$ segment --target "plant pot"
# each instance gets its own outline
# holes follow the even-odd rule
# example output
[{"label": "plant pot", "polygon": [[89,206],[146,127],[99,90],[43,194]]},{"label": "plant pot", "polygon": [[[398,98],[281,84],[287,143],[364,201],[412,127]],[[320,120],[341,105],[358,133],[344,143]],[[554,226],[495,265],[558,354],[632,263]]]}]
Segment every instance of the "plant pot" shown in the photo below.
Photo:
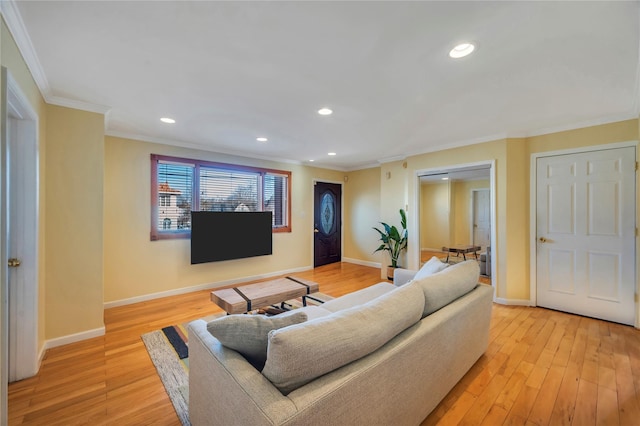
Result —
[{"label": "plant pot", "polygon": [[386,273],[387,277],[388,280],[393,281],[394,276],[394,272],[396,268],[390,265],[388,265],[386,269]]}]

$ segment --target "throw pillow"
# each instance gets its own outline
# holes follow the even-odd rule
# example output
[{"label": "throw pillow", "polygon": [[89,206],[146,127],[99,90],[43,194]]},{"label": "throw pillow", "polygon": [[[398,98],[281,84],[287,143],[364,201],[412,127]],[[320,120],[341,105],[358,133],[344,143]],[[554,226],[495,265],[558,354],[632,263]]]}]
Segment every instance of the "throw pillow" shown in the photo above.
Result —
[{"label": "throw pillow", "polygon": [[434,256],[427,262],[426,262],[416,274],[413,279],[416,280],[432,275],[443,270],[449,266],[448,264],[443,262],[439,259]]},{"label": "throw pillow", "polygon": [[393,290],[375,299],[361,305],[352,307],[312,321],[269,332],[268,357],[262,373],[268,379],[285,395],[320,376],[361,358],[375,351],[404,330],[418,322],[423,311],[424,301],[421,288],[411,284]]},{"label": "throw pillow", "polygon": [[259,315],[249,315],[245,314],[235,315],[227,315],[207,323],[207,330],[220,341],[222,345],[236,351],[242,355],[258,370],[262,370],[266,360],[268,337],[268,332],[274,330],[307,321],[307,313],[294,310],[286,313],[270,317]]}]

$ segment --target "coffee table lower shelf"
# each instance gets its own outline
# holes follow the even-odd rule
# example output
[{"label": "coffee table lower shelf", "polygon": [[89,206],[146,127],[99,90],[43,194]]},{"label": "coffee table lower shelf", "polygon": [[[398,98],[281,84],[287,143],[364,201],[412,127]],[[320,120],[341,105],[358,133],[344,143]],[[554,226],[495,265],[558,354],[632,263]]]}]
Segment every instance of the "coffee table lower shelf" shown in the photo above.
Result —
[{"label": "coffee table lower shelf", "polygon": [[211,296],[212,302],[219,306],[229,314],[239,314],[246,313],[259,308],[280,304],[284,309],[284,302],[302,296],[303,306],[306,306],[306,297],[321,302],[321,301],[309,295],[318,291],[319,287],[317,283],[299,278],[290,276],[288,277],[230,288],[212,291]]}]

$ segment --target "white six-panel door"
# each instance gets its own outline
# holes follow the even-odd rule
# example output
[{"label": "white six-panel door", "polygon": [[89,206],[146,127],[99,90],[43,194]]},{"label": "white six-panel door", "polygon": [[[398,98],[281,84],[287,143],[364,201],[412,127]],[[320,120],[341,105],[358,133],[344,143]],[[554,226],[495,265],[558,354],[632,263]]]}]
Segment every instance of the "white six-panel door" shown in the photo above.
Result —
[{"label": "white six-panel door", "polygon": [[581,153],[537,158],[537,305],[578,314],[633,325],[635,318],[635,147],[628,147]]},{"label": "white six-panel door", "polygon": [[484,251],[490,244],[490,226],[491,222],[490,197],[490,189],[482,189],[480,190],[473,190],[472,194],[473,214],[473,221],[472,237],[473,245],[480,246]]}]

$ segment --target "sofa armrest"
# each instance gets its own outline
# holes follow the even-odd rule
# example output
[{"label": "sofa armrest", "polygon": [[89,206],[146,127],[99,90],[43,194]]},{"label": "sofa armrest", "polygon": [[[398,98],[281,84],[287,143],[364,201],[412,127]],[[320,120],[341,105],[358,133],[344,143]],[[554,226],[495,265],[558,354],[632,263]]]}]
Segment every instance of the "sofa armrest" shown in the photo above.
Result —
[{"label": "sofa armrest", "polygon": [[411,281],[417,272],[418,271],[399,268],[394,269],[394,286],[401,286]]},{"label": "sofa armrest", "polygon": [[267,425],[280,424],[297,412],[296,407],[289,398],[285,396],[243,357],[234,350],[224,347],[207,329],[207,323],[203,320],[197,320],[189,323],[189,407],[191,424],[195,426],[214,423],[224,425]]}]

